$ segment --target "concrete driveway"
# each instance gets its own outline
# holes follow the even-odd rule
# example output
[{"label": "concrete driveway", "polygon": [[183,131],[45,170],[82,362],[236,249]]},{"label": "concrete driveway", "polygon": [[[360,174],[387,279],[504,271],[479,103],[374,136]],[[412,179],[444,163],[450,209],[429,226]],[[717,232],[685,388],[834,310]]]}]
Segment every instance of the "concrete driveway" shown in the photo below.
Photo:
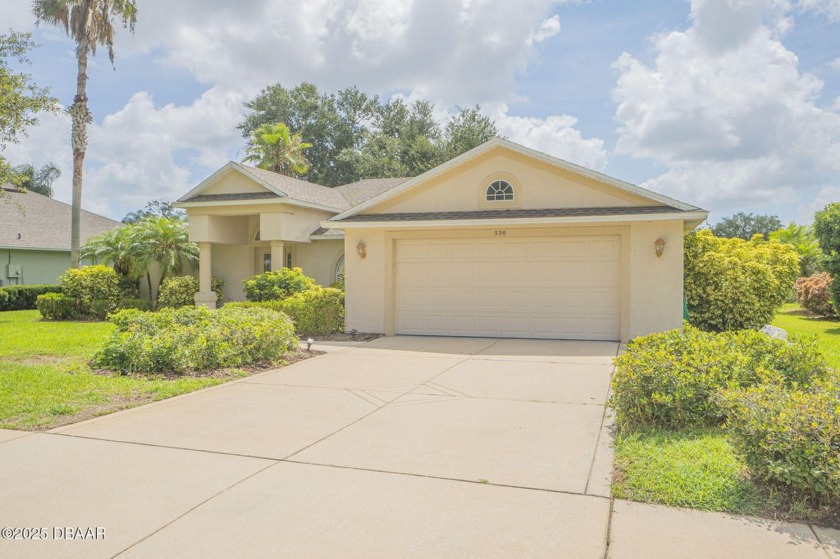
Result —
[{"label": "concrete driveway", "polygon": [[[605,404],[617,343],[396,337],[353,347],[330,346],[326,355],[229,384],[44,433],[0,432],[0,527],[46,528],[46,541],[0,540],[0,557],[579,557],[674,556],[674,541],[705,534],[681,521],[663,521],[661,507],[609,501],[611,458]],[[790,531],[785,525],[757,522],[740,542],[747,551],[755,540],[757,557],[826,557],[812,531]],[[720,533],[720,518],[714,516],[707,533]]]}]

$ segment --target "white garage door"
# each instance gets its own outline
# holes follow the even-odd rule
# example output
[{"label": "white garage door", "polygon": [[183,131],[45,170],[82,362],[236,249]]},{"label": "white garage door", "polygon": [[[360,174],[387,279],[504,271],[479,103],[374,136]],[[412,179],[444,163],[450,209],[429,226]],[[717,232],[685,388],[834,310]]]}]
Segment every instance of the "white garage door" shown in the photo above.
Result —
[{"label": "white garage door", "polygon": [[396,247],[396,331],[401,334],[544,338],[599,340],[618,340],[620,316],[620,241],[618,236],[574,237],[398,240]]}]

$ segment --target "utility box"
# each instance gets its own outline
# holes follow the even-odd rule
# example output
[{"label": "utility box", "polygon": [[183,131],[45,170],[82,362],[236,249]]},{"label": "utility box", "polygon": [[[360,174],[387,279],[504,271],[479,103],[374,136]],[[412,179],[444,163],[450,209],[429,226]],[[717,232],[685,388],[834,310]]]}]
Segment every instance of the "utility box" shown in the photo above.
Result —
[{"label": "utility box", "polygon": [[22,278],[22,265],[12,264],[7,265],[7,277],[11,279],[16,278]]}]

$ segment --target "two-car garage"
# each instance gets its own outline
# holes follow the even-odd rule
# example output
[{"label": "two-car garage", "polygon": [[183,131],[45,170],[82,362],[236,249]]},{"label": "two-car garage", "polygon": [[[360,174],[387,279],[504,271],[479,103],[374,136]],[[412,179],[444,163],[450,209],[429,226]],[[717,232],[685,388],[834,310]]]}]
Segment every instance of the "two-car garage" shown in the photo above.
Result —
[{"label": "two-car garage", "polygon": [[621,239],[619,235],[544,237],[511,237],[503,230],[487,232],[484,237],[437,239],[399,239],[395,241],[394,313],[396,334],[612,340],[620,339],[621,295]]}]

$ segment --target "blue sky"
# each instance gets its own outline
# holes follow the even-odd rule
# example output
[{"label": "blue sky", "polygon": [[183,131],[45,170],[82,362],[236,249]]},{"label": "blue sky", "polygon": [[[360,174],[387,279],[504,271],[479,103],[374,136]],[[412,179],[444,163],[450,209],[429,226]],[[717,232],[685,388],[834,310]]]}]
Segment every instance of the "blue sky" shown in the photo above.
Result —
[{"label": "blue sky", "polygon": [[[90,102],[95,118],[86,168],[85,207],[118,219],[153,198],[177,198],[229,159],[241,159],[243,142],[236,128],[244,112],[242,103],[270,83],[294,85],[305,79],[328,91],[354,85],[369,93],[432,99],[443,108],[480,103],[507,138],[711,210],[713,221],[737,211],[776,213],[785,220],[810,221],[814,210],[840,198],[840,0],[830,0],[556,1],[550,0],[312,0],[306,3],[272,0],[181,0],[140,0],[136,34],[120,33],[115,70],[101,51],[90,67]],[[33,31],[38,44],[28,71],[67,105],[72,98],[76,70],[72,44],[59,30],[33,26],[28,0],[7,0],[0,8],[0,19],[17,31]],[[20,145],[9,147],[3,155],[16,163],[54,161],[66,171],[56,186],[58,199],[69,200],[69,119],[60,115],[44,117]]]}]

